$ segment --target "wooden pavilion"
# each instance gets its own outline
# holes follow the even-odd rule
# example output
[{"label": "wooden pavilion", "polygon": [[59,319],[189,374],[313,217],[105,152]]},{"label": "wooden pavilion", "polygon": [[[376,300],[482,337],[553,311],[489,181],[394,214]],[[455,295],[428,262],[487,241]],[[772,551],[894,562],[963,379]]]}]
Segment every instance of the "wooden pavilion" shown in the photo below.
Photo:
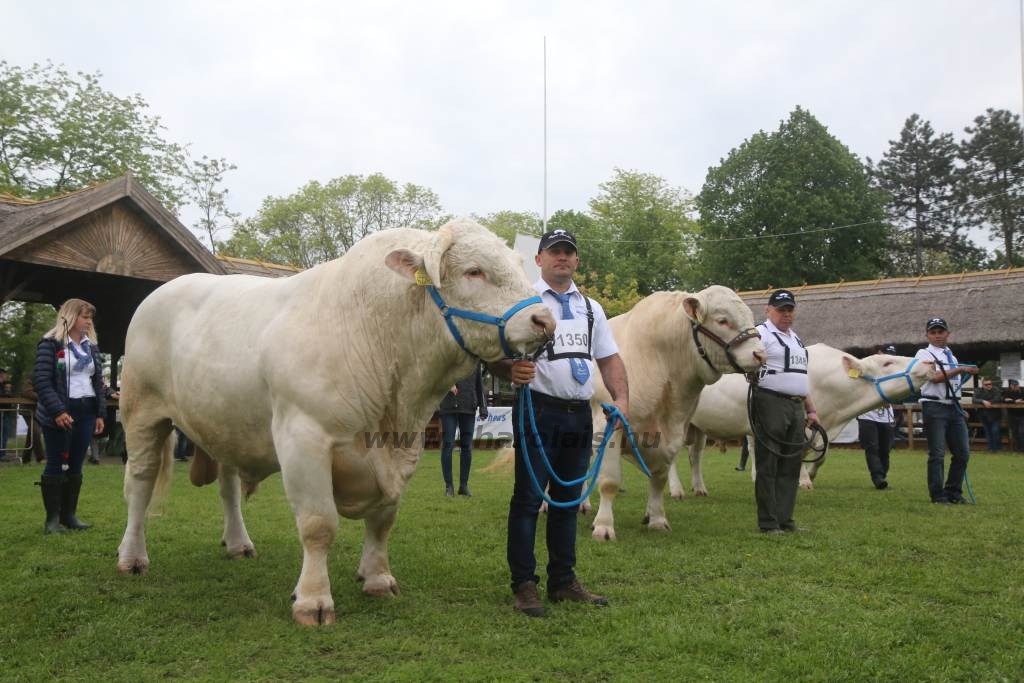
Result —
[{"label": "wooden pavilion", "polygon": [[162,284],[182,274],[203,272],[217,274],[245,273],[278,278],[295,273],[298,269],[239,259],[214,256],[179,220],[129,174],[70,194],[39,202],[0,196],[0,301],[47,303],[57,307],[68,298],[76,297],[91,301],[97,308],[97,329],[101,338],[101,348],[112,355],[112,385],[116,385],[117,360],[123,355],[126,330],[135,310],[145,297]]}]

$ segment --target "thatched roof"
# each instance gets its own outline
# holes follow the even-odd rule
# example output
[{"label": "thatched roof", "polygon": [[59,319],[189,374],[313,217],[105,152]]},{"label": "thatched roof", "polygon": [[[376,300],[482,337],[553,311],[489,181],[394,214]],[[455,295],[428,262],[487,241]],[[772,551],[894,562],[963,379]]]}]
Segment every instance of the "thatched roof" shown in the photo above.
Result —
[{"label": "thatched roof", "polygon": [[243,274],[277,278],[286,277],[301,272],[302,269],[296,267],[271,263],[257,260],[253,260],[220,255],[215,256],[220,261],[226,272],[234,274]]},{"label": "thatched roof", "polygon": [[[1024,268],[934,276],[911,277],[788,287],[797,298],[797,315],[794,327],[807,344],[823,342],[859,356],[870,353],[880,344],[896,344],[899,353],[909,355],[926,343],[925,324],[931,317],[943,317],[951,329],[950,343],[961,359],[976,362],[998,359],[1000,351],[1024,351]],[[767,298],[775,288],[739,293],[754,313],[755,320],[764,320]]]}]

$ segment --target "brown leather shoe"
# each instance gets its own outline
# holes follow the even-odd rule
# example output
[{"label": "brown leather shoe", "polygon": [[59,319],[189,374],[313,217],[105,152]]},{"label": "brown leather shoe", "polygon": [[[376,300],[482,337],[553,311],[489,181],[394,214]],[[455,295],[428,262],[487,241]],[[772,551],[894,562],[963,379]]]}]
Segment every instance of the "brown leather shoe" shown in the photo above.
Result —
[{"label": "brown leather shoe", "polygon": [[606,606],[609,604],[606,597],[594,594],[590,592],[581,585],[578,580],[574,579],[571,583],[551,591],[549,591],[548,597],[552,602],[571,601],[588,603],[601,606]]},{"label": "brown leather shoe", "polygon": [[520,583],[515,592],[515,598],[514,609],[523,613],[531,617],[542,617],[546,616],[546,610],[541,601],[538,592],[536,583],[531,581]]}]

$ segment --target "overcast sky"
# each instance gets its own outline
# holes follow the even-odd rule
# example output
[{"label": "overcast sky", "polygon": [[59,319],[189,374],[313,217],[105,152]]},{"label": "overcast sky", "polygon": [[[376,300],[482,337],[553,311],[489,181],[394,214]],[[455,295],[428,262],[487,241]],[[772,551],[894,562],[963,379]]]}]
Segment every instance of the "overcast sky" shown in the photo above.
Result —
[{"label": "overcast sky", "polygon": [[899,0],[853,3],[811,1],[623,2],[263,2],[177,1],[164,3],[102,1],[41,3],[28,0],[0,0],[1,58],[22,67],[49,59],[74,71],[102,72],[102,86],[120,96],[139,92],[166,126],[165,139],[190,144],[197,156],[225,157],[239,168],[228,176],[231,209],[252,216],[265,196],[287,196],[309,181],[379,171],[391,179],[430,187],[453,214],[543,210],[543,39],[547,37],[548,129],[548,210],[583,209],[616,167],[656,174],[692,193],[699,192],[708,169],[758,130],[772,131],[799,104],[861,158],[879,158],[912,112],[962,140],[964,127],[988,107],[1021,110],[1020,0]]}]

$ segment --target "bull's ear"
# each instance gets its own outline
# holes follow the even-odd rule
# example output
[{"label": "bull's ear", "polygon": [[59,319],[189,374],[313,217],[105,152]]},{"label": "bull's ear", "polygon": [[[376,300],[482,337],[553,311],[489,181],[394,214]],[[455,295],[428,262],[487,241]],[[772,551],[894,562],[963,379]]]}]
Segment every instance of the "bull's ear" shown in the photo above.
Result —
[{"label": "bull's ear", "polygon": [[423,266],[432,283],[436,286],[440,286],[442,279],[441,267],[445,253],[452,245],[455,239],[455,232],[451,223],[440,228],[431,240],[423,256]]},{"label": "bull's ear", "polygon": [[390,252],[385,258],[385,263],[390,269],[409,280],[416,281],[416,272],[423,267],[423,259],[418,255],[413,252],[406,249],[400,249]]},{"label": "bull's ear", "polygon": [[842,355],[842,364],[847,373],[851,377],[856,378],[864,374],[864,369],[862,363],[857,359],[848,355]]},{"label": "bull's ear", "polygon": [[698,295],[689,295],[683,301],[683,309],[685,314],[692,320],[699,323],[703,322],[705,316],[706,310],[702,300]]}]

